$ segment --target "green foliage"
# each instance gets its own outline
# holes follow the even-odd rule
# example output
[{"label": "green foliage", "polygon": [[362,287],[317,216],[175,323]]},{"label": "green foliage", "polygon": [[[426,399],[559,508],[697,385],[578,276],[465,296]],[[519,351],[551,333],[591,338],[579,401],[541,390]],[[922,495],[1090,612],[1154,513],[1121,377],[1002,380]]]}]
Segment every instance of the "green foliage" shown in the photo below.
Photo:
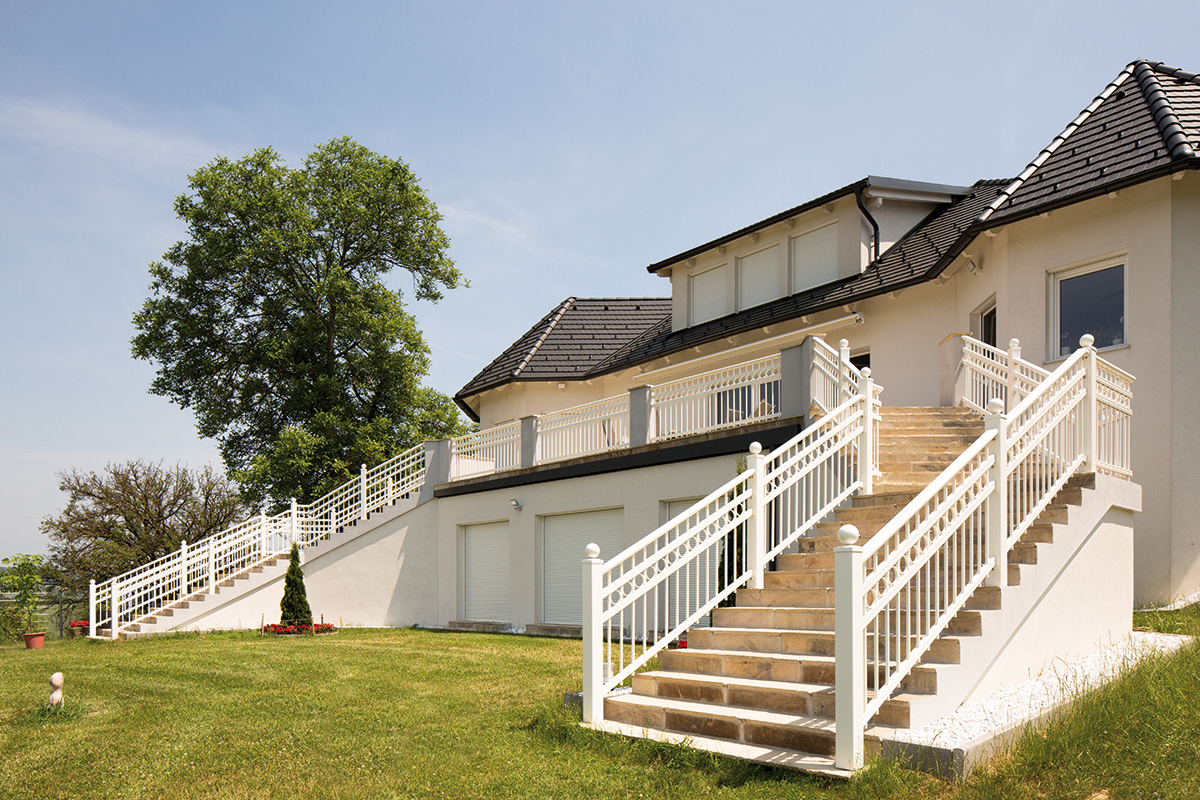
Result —
[{"label": "green foliage", "polygon": [[[4,568],[0,576],[0,590],[14,594],[11,604],[17,613],[22,633],[33,631],[34,616],[41,596],[43,581],[43,572],[47,567],[45,558],[37,554],[18,554],[11,557],[0,559],[0,567]],[[11,627],[11,621],[3,626]]]},{"label": "green foliage", "polygon": [[288,569],[285,576],[284,593],[281,602],[281,625],[312,625],[312,613],[307,600],[302,568],[300,562],[300,554],[298,545],[293,544],[291,549]]},{"label": "green foliage", "polygon": [[410,272],[416,299],[439,300],[443,289],[466,284],[446,253],[450,242],[439,227],[441,216],[406,164],[369,151],[346,137],[318,146],[299,169],[287,168],[273,149],[260,149],[235,162],[219,157],[190,176],[190,192],[176,198],[175,211],[189,234],[150,266],[152,295],[134,317],[133,354],[160,365],[150,390],[194,411],[200,435],[217,438],[227,469],[243,486],[243,496],[255,501],[268,498],[281,507],[291,496],[308,502],[349,479],[362,463],[374,464],[426,439],[458,435],[464,427],[452,400],[419,384],[428,369],[428,349],[398,292],[384,285],[383,278],[396,267]]},{"label": "green foliage", "polygon": [[236,486],[207,466],[195,472],[178,465],[169,469],[160,463],[138,460],[108,465],[101,472],[59,472],[60,489],[69,495],[67,507],[58,517],[44,519],[40,528],[50,539],[53,564],[61,571],[63,588],[77,596],[86,596],[89,579],[101,581],[178,549],[182,540],[193,544],[245,518],[246,510],[239,499]]}]

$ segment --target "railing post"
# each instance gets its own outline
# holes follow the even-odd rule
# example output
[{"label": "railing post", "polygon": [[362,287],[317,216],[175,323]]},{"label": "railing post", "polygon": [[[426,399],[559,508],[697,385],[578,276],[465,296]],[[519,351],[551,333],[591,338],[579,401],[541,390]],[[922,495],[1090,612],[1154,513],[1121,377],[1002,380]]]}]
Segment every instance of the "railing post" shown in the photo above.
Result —
[{"label": "railing post", "polygon": [[298,533],[298,523],[297,519],[298,507],[297,500],[293,497],[290,501],[290,540],[292,544],[296,544],[299,540]]},{"label": "railing post", "polygon": [[838,768],[851,770],[863,767],[866,690],[865,640],[863,626],[863,549],[856,544],[860,532],[852,525],[843,525],[837,533],[842,545],[834,548],[835,566],[835,764]]},{"label": "railing post", "polygon": [[95,579],[89,580],[89,620],[88,637],[96,637],[97,633],[96,628],[96,588]]},{"label": "railing post", "polygon": [[1021,349],[1019,339],[1013,337],[1009,343],[1007,372],[1006,373],[1006,401],[1005,412],[1009,411],[1019,403],[1017,395],[1019,385],[1017,378],[1018,373],[1017,364],[1021,357]]},{"label": "railing post", "polygon": [[815,337],[808,336],[800,346],[780,350],[780,414],[783,419],[801,417],[807,421],[812,405],[813,366],[815,346]]},{"label": "railing post", "polygon": [[368,515],[367,502],[367,467],[363,463],[360,467],[360,520],[366,520]]},{"label": "railing post", "polygon": [[1079,341],[1080,347],[1088,351],[1082,360],[1085,373],[1084,378],[1085,392],[1082,415],[1083,454],[1085,458],[1082,472],[1095,472],[1098,446],[1097,381],[1096,350],[1093,346],[1095,338],[1090,334],[1084,334]]},{"label": "railing post", "polygon": [[765,489],[764,476],[766,458],[761,452],[762,448],[760,442],[752,442],[749,448],[749,455],[747,459],[747,468],[752,471],[749,483],[750,499],[750,514],[747,523],[747,565],[751,572],[748,585],[750,589],[763,589],[763,576],[766,567],[765,558],[767,546],[764,494]]},{"label": "railing post", "polygon": [[652,388],[648,386],[640,386],[629,389],[630,439],[630,447],[642,446],[650,443],[655,435],[652,407]]},{"label": "railing post", "polygon": [[599,557],[599,546],[590,542],[585,549],[585,557],[582,561],[583,641],[583,655],[582,719],[586,724],[603,722],[604,682],[602,663],[603,654],[602,631],[602,561]]},{"label": "railing post", "polygon": [[996,435],[988,446],[993,458],[989,473],[989,480],[994,486],[991,497],[987,500],[986,529],[987,552],[994,560],[994,567],[984,582],[986,586],[1007,586],[1008,495],[1006,459],[1007,449],[1005,431],[1004,401],[999,398],[988,400],[987,410],[988,414],[985,418],[985,431],[995,431]]},{"label": "railing post", "polygon": [[862,492],[870,495],[873,491],[873,482],[876,460],[874,452],[876,421],[874,415],[873,391],[874,383],[871,379],[871,369],[864,366],[860,383],[860,394],[863,407],[861,436],[858,449],[858,471],[859,479],[863,484]]},{"label": "railing post", "polygon": [[[217,589],[215,581],[216,571],[214,544],[215,537],[208,537],[207,541],[207,561],[208,583],[208,591],[215,594]],[[260,513],[260,525],[265,531],[266,527],[266,517],[265,513]]]},{"label": "railing post", "polygon": [[519,464],[520,468],[532,468],[538,461],[538,418],[534,416],[528,416],[520,418],[520,445]]},{"label": "railing post", "polygon": [[119,582],[113,577],[110,592],[110,607],[111,613],[110,638],[115,641],[118,637],[119,605]]},{"label": "railing post", "polygon": [[186,540],[182,540],[180,548],[180,599],[187,595],[187,549],[188,545]]},{"label": "railing post", "polygon": [[839,341],[839,363],[838,396],[835,406],[839,405],[851,396],[850,371],[851,365],[850,361],[849,342],[844,338]]},{"label": "railing post", "polygon": [[939,403],[943,407],[954,407],[959,405],[968,394],[967,380],[968,372],[964,365],[964,344],[963,337],[970,334],[955,332],[946,337],[939,343],[940,353]]}]

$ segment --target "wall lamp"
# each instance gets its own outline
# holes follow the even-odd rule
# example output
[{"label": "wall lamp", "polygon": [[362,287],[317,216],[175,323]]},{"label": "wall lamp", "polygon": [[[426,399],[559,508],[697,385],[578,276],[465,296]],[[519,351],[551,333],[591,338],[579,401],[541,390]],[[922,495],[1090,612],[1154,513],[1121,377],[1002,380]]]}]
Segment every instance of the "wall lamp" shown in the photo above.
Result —
[{"label": "wall lamp", "polygon": [[522,505],[520,501],[514,498],[515,499],[510,499],[510,504],[514,510],[519,511],[522,509]]}]

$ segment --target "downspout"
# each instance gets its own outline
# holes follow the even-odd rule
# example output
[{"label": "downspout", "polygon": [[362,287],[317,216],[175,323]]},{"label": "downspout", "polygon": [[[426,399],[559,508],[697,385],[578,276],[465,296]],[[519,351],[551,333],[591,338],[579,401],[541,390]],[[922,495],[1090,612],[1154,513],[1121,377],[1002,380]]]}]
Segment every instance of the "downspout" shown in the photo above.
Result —
[{"label": "downspout", "polygon": [[880,250],[880,229],[878,223],[868,210],[863,200],[863,193],[866,186],[860,185],[854,192],[857,205],[860,210],[870,223],[873,230],[873,251],[871,261],[872,262],[879,258]]}]

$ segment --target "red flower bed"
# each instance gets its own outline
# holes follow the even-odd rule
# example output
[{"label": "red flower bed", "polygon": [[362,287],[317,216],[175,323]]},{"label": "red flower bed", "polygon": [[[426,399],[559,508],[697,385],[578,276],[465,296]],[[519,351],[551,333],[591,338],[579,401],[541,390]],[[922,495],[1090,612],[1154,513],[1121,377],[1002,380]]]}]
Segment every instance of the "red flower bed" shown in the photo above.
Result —
[{"label": "red flower bed", "polygon": [[88,620],[73,620],[69,622],[69,628],[87,628],[91,626]]},{"label": "red flower bed", "polygon": [[304,635],[333,633],[337,630],[332,624],[322,623],[316,623],[311,626],[304,624],[294,625],[272,624],[263,625],[262,632],[277,635]]}]

